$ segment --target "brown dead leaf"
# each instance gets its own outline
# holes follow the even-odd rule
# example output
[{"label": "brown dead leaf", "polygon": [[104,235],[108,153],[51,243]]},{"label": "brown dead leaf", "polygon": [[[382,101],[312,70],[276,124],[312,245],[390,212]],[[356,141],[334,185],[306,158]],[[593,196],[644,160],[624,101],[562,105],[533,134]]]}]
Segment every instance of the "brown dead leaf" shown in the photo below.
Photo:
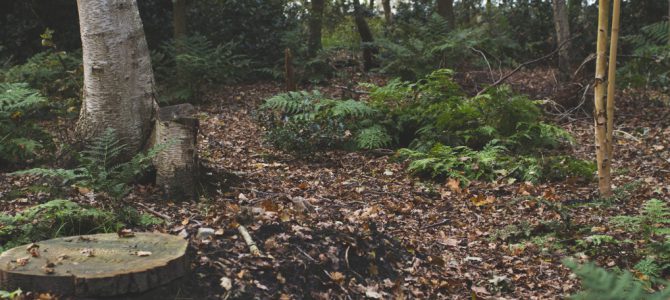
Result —
[{"label": "brown dead leaf", "polygon": [[451,178],[449,178],[446,185],[451,191],[456,193],[459,194],[463,191],[462,190],[460,186],[460,180]]},{"label": "brown dead leaf", "polygon": [[339,272],[331,272],[329,275],[330,277],[335,283],[340,284],[344,281],[345,277],[345,276],[343,273]]},{"label": "brown dead leaf", "polygon": [[475,206],[479,207],[494,203],[496,199],[494,196],[477,195],[477,196],[472,197],[470,200]]},{"label": "brown dead leaf", "polygon": [[126,238],[133,237],[135,236],[134,232],[130,229],[122,229],[117,232],[117,233],[120,238]]}]

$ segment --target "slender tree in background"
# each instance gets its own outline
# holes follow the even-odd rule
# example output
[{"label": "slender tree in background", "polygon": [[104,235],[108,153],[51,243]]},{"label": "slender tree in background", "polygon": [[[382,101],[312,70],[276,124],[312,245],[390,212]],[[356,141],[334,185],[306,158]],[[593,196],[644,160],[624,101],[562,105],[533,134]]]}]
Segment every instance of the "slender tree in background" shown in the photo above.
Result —
[{"label": "slender tree in background", "polygon": [[322,29],[324,5],[324,0],[311,0],[311,6],[309,24],[308,55],[313,58],[322,47]]},{"label": "slender tree in background", "polygon": [[187,18],[186,14],[187,6],[186,0],[172,0],[173,14],[172,12],[173,20],[173,38],[176,40],[182,38],[186,35],[187,29]]},{"label": "slender tree in background", "polygon": [[375,6],[375,1],[373,0],[369,0],[369,10],[372,11],[374,10]]},{"label": "slender tree in background", "polygon": [[[614,108],[616,62],[620,16],[620,0],[614,0],[612,23],[612,40],[610,44],[609,72],[607,69],[607,45],[608,25],[610,10],[610,0],[599,0],[599,10],[597,44],[596,62],[595,85],[594,89],[595,95],[595,108],[594,115],[596,143],[596,152],[599,189],[601,196],[608,197],[612,196],[611,179],[611,165],[613,153]],[[607,97],[605,97],[605,84],[607,81]]]},{"label": "slender tree in background", "polygon": [[606,106],[607,114],[607,134],[606,138],[607,148],[607,155],[609,165],[608,168],[611,169],[611,162],[613,158],[613,142],[614,120],[615,106],[616,84],[616,72],[618,49],[618,44],[620,20],[620,6],[621,0],[613,0],[612,19],[610,45],[609,55],[608,74],[607,83],[608,81]]},{"label": "slender tree in background", "polygon": [[385,21],[387,24],[391,24],[393,21],[393,17],[391,7],[390,0],[382,0],[382,5],[384,13]]},{"label": "slender tree in background", "polygon": [[151,65],[150,56],[136,0],[99,1],[77,0],[83,53],[84,77],[83,93],[84,97],[76,130],[80,139],[87,141],[108,128],[115,129],[117,136],[126,144],[125,159],[143,149],[152,130],[153,120],[157,108],[154,92],[154,77]]},{"label": "slender tree in background", "polygon": [[595,106],[594,115],[596,144],[595,142],[599,190],[602,196],[607,196],[611,195],[611,176],[609,166],[609,159],[607,156],[607,147],[606,142],[607,128],[606,130],[607,123],[605,103],[605,93],[606,59],[609,11],[609,0],[599,0],[598,30],[597,39],[596,61],[595,82],[594,90],[595,98]]},{"label": "slender tree in background", "polygon": [[437,11],[439,15],[446,19],[449,27],[449,31],[455,27],[455,18],[454,13],[453,0],[437,0]]},{"label": "slender tree in background", "polygon": [[360,0],[353,0],[354,8],[354,16],[356,25],[361,39],[361,43],[363,51],[364,69],[366,71],[370,70],[374,65],[374,56],[378,50],[373,46],[374,40],[373,36],[365,17],[365,12],[363,8],[360,4]]},{"label": "slender tree in background", "polygon": [[556,35],[556,41],[560,48],[558,53],[559,55],[559,63],[560,79],[563,81],[569,80],[571,69],[570,52],[571,50],[569,21],[568,10],[565,0],[552,0],[554,24]]}]

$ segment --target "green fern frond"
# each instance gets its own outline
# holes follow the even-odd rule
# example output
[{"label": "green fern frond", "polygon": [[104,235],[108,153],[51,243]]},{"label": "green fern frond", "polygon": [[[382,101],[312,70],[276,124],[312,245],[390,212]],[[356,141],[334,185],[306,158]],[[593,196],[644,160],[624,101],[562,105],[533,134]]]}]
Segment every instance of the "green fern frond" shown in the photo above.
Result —
[{"label": "green fern frond", "polygon": [[580,265],[570,260],[564,260],[564,264],[570,268],[581,280],[583,290],[569,298],[576,300],[662,300],[670,298],[670,289],[667,289],[653,293],[649,293],[644,285],[635,279],[631,273],[626,271],[620,274],[617,274],[598,267],[591,263]]},{"label": "green fern frond", "polygon": [[388,133],[383,127],[378,125],[374,125],[374,126],[361,130],[358,134],[356,138],[356,143],[360,149],[376,149],[385,147],[391,144],[392,140],[391,136]]}]

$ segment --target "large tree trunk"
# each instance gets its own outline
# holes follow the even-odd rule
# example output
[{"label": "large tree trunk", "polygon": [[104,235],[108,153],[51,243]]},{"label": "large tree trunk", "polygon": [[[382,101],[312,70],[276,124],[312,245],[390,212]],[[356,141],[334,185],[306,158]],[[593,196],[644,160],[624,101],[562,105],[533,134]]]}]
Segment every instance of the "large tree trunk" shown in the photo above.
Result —
[{"label": "large tree trunk", "polygon": [[310,17],[309,22],[309,32],[308,49],[308,53],[309,57],[314,57],[317,53],[322,48],[322,44],[321,40],[322,36],[322,23],[324,7],[324,0],[312,0],[311,5]]},{"label": "large tree trunk", "polygon": [[366,20],[364,15],[364,11],[360,4],[359,0],[354,0],[354,13],[355,21],[361,40],[362,47],[363,51],[364,69],[366,71],[368,71],[375,66],[374,56],[377,52],[377,48],[373,46],[374,40],[372,33]]},{"label": "large tree trunk", "polygon": [[154,78],[151,66],[150,57],[136,0],[103,0],[97,1],[77,0],[83,51],[84,77],[84,98],[76,130],[80,139],[86,141],[108,128],[113,128],[126,146],[124,158],[128,158],[143,149],[151,132],[156,108],[154,89]]},{"label": "large tree trunk", "polygon": [[559,56],[559,63],[560,79],[564,81],[568,80],[570,76],[571,70],[570,54],[571,48],[570,41],[570,30],[567,6],[565,0],[552,0],[553,10],[553,14],[557,45],[561,47],[558,52]]},{"label": "large tree trunk", "polygon": [[387,24],[391,24],[393,21],[392,9],[391,8],[390,0],[382,0],[382,5],[383,7],[385,20]]},{"label": "large tree trunk", "polygon": [[453,0],[437,0],[437,11],[439,15],[446,19],[449,26],[449,30],[453,29],[455,26],[455,18],[454,13]]}]

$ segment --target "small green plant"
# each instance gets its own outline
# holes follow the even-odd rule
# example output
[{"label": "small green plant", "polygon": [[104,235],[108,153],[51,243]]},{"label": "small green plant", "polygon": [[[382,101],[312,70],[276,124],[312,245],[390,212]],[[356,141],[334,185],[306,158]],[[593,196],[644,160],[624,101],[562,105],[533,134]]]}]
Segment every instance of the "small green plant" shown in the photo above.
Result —
[{"label": "small green plant", "polygon": [[120,198],[129,192],[129,184],[144,172],[151,164],[152,158],[164,149],[164,145],[155,146],[146,153],[137,154],[130,161],[118,163],[118,158],[126,146],[117,138],[114,130],[109,128],[91,142],[81,154],[80,159],[80,166],[74,169],[54,169],[36,168],[12,173],[16,175],[28,174],[62,178],[64,184],[75,184],[82,187],[90,188],[98,192],[104,192],[116,199]]},{"label": "small green plant", "polygon": [[3,250],[28,243],[60,236],[78,235],[102,232],[114,232],[123,225],[119,222],[114,214],[97,209],[83,207],[73,202],[65,200],[53,200],[43,204],[37,205],[15,215],[0,214],[0,239]]},{"label": "small green plant", "polygon": [[42,148],[47,141],[47,134],[34,123],[34,118],[37,110],[45,104],[46,100],[38,91],[31,88],[25,83],[0,83],[0,161],[15,163],[34,158],[38,150]]},{"label": "small green plant", "polygon": [[670,295],[670,289],[667,288],[661,291],[655,292],[649,292],[645,284],[637,280],[630,272],[616,273],[598,267],[591,263],[580,265],[571,260],[564,260],[563,263],[567,266],[581,279],[582,287],[582,291],[570,297],[571,299],[580,300],[655,300],[669,299]]}]

